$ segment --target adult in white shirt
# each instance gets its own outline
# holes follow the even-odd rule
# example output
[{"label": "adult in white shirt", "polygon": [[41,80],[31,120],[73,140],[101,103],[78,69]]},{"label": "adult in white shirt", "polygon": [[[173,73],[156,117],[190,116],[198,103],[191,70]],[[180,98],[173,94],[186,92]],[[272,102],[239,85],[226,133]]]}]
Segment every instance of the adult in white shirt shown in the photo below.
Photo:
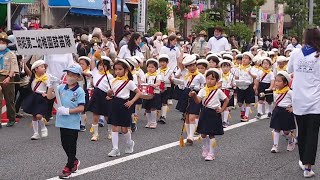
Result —
[{"label": "adult in white shirt", "polygon": [[298,39],[296,38],[298,37],[292,37],[291,42],[292,43],[288,45],[287,48],[292,49],[296,48],[300,48],[301,50],[302,47],[299,43]]},{"label": "adult in white shirt", "polygon": [[161,49],[164,45],[162,41],[162,34],[161,32],[157,32],[154,34],[155,40],[153,42],[156,52],[158,52],[158,54],[161,50]]},{"label": "adult in white shirt", "polygon": [[310,177],[314,176],[314,172],[311,170],[311,166],[314,165],[317,151],[319,129],[320,123],[320,60],[319,55],[320,51],[319,47],[320,41],[320,31],[316,28],[310,28],[305,31],[305,46],[301,49],[296,48],[292,53],[288,65],[288,73],[294,73],[294,78],[292,86],[293,90],[292,104],[293,108],[293,113],[295,114],[298,126],[298,143],[300,159],[299,163],[300,167],[304,169],[304,177]]},{"label": "adult in white shirt", "polygon": [[118,54],[118,58],[124,59],[129,57],[136,56],[141,57],[139,58],[144,59],[144,56],[139,46],[141,42],[141,35],[138,33],[133,33],[127,45],[123,45],[120,50]]},{"label": "adult in white shirt", "polygon": [[227,38],[226,38],[222,36],[223,30],[221,27],[215,27],[214,32],[214,36],[209,39],[207,47],[207,52],[210,51],[214,53],[219,53],[223,51],[229,51],[231,49],[230,46],[229,42],[228,42]]},{"label": "adult in white shirt", "polygon": [[179,48],[177,46],[176,48],[177,40],[177,36],[175,35],[170,35],[168,38],[168,42],[167,46],[163,46],[161,49],[159,54],[167,54],[169,57],[169,61],[168,66],[169,68],[174,70],[174,72],[177,68],[178,63],[178,59],[180,58],[181,53]]}]

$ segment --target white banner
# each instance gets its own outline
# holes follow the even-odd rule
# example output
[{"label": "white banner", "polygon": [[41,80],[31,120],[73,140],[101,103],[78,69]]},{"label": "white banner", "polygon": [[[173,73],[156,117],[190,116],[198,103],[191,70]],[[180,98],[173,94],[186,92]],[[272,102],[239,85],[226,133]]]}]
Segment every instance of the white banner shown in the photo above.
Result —
[{"label": "white banner", "polygon": [[41,30],[16,31],[13,31],[14,36],[15,36],[17,44],[17,50],[19,54],[26,55],[36,55],[57,54],[76,53],[75,41],[74,39],[72,30],[69,27],[64,29]]},{"label": "white banner", "polygon": [[145,27],[146,21],[146,0],[140,0],[138,6],[138,18],[137,31],[142,33],[146,33],[146,25]]}]

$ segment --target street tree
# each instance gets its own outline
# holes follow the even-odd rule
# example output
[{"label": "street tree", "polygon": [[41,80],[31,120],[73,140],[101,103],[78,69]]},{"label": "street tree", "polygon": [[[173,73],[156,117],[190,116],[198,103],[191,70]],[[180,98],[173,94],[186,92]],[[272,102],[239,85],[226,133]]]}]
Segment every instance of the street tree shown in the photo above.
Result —
[{"label": "street tree", "polygon": [[166,23],[170,12],[170,10],[167,5],[169,1],[165,0],[148,0],[148,20],[154,25],[154,29],[157,31],[160,31],[161,29],[161,24]]}]

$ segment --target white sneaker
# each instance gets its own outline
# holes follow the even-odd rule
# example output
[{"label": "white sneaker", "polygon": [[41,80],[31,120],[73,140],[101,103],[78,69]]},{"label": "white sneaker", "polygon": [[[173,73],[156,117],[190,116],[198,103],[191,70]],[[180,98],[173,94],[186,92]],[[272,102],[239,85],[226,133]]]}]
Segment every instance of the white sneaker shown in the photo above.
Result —
[{"label": "white sneaker", "polygon": [[292,152],[295,148],[295,143],[293,142],[288,142],[287,149],[287,151]]},{"label": "white sneaker", "polygon": [[203,150],[202,153],[202,157],[205,158],[207,157],[209,152],[208,148],[203,146],[202,149]]},{"label": "white sneaker", "polygon": [[310,178],[314,176],[315,176],[315,174],[312,170],[308,171],[309,170],[304,170],[304,177],[306,178]]},{"label": "white sneaker", "polygon": [[120,156],[120,152],[119,149],[112,149],[110,153],[108,155],[109,157],[113,157]]},{"label": "white sneaker", "polygon": [[93,135],[91,139],[91,141],[98,141],[99,137],[100,136]]},{"label": "white sneaker", "polygon": [[127,145],[126,150],[125,148],[125,153],[128,154],[132,154],[134,151],[134,147],[135,143],[132,139],[131,142],[131,143]]},{"label": "white sneaker", "polygon": [[109,140],[113,139],[112,138],[111,132],[108,132],[108,136],[107,139]]},{"label": "white sneaker", "polygon": [[206,156],[205,161],[211,161],[215,160],[215,158],[214,154],[208,153],[207,158]]},{"label": "white sneaker", "polygon": [[304,171],[305,170],[305,166],[303,164],[301,160],[299,160],[299,167]]},{"label": "white sneaker", "polygon": [[48,136],[48,132],[47,128],[43,128],[42,130],[41,128],[41,137],[45,138],[46,137]]},{"label": "white sneaker", "polygon": [[172,105],[173,103],[174,102],[170,99],[166,102],[168,102],[168,105]]},{"label": "white sneaker", "polygon": [[271,153],[278,153],[279,152],[278,145],[273,145],[272,150],[271,148]]},{"label": "white sneaker", "polygon": [[34,133],[32,137],[31,136],[31,140],[39,140],[40,139],[40,135],[38,133]]}]

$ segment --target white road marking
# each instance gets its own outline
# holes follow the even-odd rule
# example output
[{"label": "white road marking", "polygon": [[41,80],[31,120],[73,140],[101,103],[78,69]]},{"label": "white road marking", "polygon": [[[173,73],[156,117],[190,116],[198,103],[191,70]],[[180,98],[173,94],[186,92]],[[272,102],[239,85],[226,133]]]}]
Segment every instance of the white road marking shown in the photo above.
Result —
[{"label": "white road marking", "polygon": [[[179,141],[178,141],[160,146],[153,148],[140,152],[130,155],[120,158],[106,162],[89,167],[82,169],[77,171],[77,173],[72,173],[71,177],[75,177],[78,176],[92,172],[106,168],[112,166],[128,161],[142,157],[148,155],[164,150],[177,146],[179,146]],[[234,129],[259,121],[259,120],[255,118],[250,120],[247,122],[243,122],[232,125],[224,129],[224,131],[228,131]],[[49,179],[47,180],[56,180],[60,178],[58,177],[54,177]],[[262,116],[262,119],[266,118],[266,116]]]}]

